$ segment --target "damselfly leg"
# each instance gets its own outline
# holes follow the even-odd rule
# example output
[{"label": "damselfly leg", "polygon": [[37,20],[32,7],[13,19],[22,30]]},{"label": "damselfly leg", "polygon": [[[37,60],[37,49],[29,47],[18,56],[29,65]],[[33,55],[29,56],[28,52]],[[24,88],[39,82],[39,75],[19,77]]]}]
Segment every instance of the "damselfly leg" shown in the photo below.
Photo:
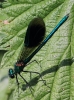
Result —
[{"label": "damselfly leg", "polygon": [[32,95],[34,96],[32,92],[32,90],[34,90],[30,85],[21,74],[19,74],[20,76],[25,82],[29,87],[30,90]]}]

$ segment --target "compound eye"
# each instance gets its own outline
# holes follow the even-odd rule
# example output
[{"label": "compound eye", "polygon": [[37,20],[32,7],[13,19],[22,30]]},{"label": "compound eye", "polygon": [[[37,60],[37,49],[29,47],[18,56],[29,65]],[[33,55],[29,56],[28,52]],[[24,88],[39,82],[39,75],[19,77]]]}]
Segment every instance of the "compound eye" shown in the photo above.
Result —
[{"label": "compound eye", "polygon": [[9,70],[9,76],[10,78],[14,78],[15,76],[14,75],[14,71],[11,67]]}]

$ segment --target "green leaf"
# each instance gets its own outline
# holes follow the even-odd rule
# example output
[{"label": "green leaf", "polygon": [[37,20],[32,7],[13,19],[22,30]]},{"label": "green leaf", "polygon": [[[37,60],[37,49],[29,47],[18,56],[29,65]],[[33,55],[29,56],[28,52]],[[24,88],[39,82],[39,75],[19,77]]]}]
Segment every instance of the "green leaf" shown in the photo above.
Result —
[{"label": "green leaf", "polygon": [[[40,69],[39,65],[34,62],[25,67],[24,70],[31,71],[36,71],[40,73],[41,73],[43,79],[46,80],[46,85],[44,85],[43,81],[39,81],[42,79],[36,74],[32,73],[32,76],[30,80],[30,74],[28,73],[22,73],[22,76],[27,80],[34,90],[30,91],[29,87],[28,86],[25,90],[25,83],[19,76],[18,79],[20,84],[19,87],[19,97],[18,96],[18,88],[16,83],[16,79],[9,79],[9,82],[6,89],[5,87],[5,91],[7,92],[1,93],[5,94],[4,97],[7,95],[7,96],[6,100],[16,100],[19,98],[19,99],[20,100],[74,100],[74,0],[8,0],[7,2],[3,3],[3,7],[5,8],[0,9],[0,13],[1,11],[5,16],[6,14],[6,18],[2,19],[2,17],[0,20],[2,20],[0,23],[0,50],[7,50],[2,59],[1,64],[2,69],[0,70],[2,71],[6,68],[8,72],[8,69],[12,67],[13,68],[19,54],[21,50],[23,43],[24,38],[26,33],[27,28],[31,20],[36,17],[39,16],[44,20],[46,27],[46,34],[45,38],[48,35],[57,24],[65,15],[69,13],[69,17],[67,21],[61,26],[53,36],[41,50],[33,57],[31,61],[36,60],[38,61],[41,66],[41,68]],[[4,23],[5,19],[8,23],[6,24]],[[3,83],[3,87],[4,85],[6,83]],[[3,76],[0,73],[1,77]]]}]

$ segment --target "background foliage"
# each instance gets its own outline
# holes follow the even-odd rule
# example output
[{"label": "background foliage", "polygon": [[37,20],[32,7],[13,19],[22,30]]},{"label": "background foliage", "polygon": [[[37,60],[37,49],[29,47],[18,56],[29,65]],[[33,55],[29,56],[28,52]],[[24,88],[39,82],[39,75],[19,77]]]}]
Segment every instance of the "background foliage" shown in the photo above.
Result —
[{"label": "background foliage", "polygon": [[[0,2],[1,7],[0,10],[0,59],[1,63],[0,70],[0,100],[18,100],[16,99],[23,100],[74,100],[74,0],[8,0],[4,1],[4,0]],[[32,79],[30,81],[30,75],[25,73],[26,74],[22,74],[29,83],[30,83],[34,90],[31,92],[33,92],[33,96],[31,93],[29,88],[27,87],[25,90],[25,84],[21,78],[19,76],[18,78],[20,83],[20,87],[19,90],[20,94],[18,98],[18,91],[16,81],[14,78],[13,80],[8,78],[8,69],[12,67],[13,68],[18,56],[21,49],[24,37],[29,23],[33,18],[38,16],[42,17],[45,23],[46,27],[46,37],[56,25],[62,18],[62,17],[66,15],[68,13],[69,13],[69,17],[68,19],[60,28],[48,42],[33,58],[32,60],[36,59],[41,65],[43,67],[41,68],[35,63],[33,63],[27,66],[24,70],[29,70],[41,72],[43,79],[45,79],[47,84],[50,87],[45,86],[42,81],[38,81],[41,79],[39,78],[34,78],[38,75],[32,75]]]}]

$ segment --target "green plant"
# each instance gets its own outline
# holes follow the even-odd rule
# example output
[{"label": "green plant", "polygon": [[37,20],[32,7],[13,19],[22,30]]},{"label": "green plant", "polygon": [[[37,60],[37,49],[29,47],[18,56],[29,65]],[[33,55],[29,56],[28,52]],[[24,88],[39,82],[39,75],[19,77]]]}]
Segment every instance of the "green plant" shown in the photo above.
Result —
[{"label": "green plant", "polygon": [[[0,15],[1,13],[0,20],[1,20],[0,25],[0,50],[4,50],[7,51],[2,58],[1,65],[2,69],[0,70],[4,71],[4,69],[8,69],[14,65],[21,49],[23,41],[26,31],[27,27],[29,23],[34,17],[38,16],[42,17],[45,22],[46,26],[46,37],[56,25],[62,17],[68,13],[70,14],[69,17],[69,18],[60,28],[48,42],[33,58],[32,60],[36,59],[41,65],[42,67],[42,69],[39,68],[37,64],[33,63],[24,69],[25,70],[39,71],[40,73],[44,73],[42,77],[45,79],[47,84],[50,88],[47,88],[41,81],[37,82],[36,83],[35,75],[32,75],[32,79],[34,79],[32,82],[32,87],[34,88],[33,95],[34,93],[34,98],[32,95],[28,87],[26,90],[22,90],[23,81],[19,77],[20,86],[20,90],[19,88],[20,93],[19,100],[74,100],[74,65],[74,59],[73,61],[74,53],[74,39],[73,41],[74,35],[74,10],[74,0],[13,0],[8,0],[8,1],[3,3],[2,6],[3,8],[0,9]],[[4,100],[17,100],[18,96],[17,87],[15,80],[16,79],[12,80],[9,80],[9,83],[6,89],[6,92],[2,91],[6,94],[3,95],[5,96]],[[30,78],[29,74],[23,74],[23,75],[28,82],[30,80],[29,76]],[[5,25],[4,20],[8,20],[8,24],[6,24]],[[2,17],[6,16],[5,17],[5,18]]]}]

